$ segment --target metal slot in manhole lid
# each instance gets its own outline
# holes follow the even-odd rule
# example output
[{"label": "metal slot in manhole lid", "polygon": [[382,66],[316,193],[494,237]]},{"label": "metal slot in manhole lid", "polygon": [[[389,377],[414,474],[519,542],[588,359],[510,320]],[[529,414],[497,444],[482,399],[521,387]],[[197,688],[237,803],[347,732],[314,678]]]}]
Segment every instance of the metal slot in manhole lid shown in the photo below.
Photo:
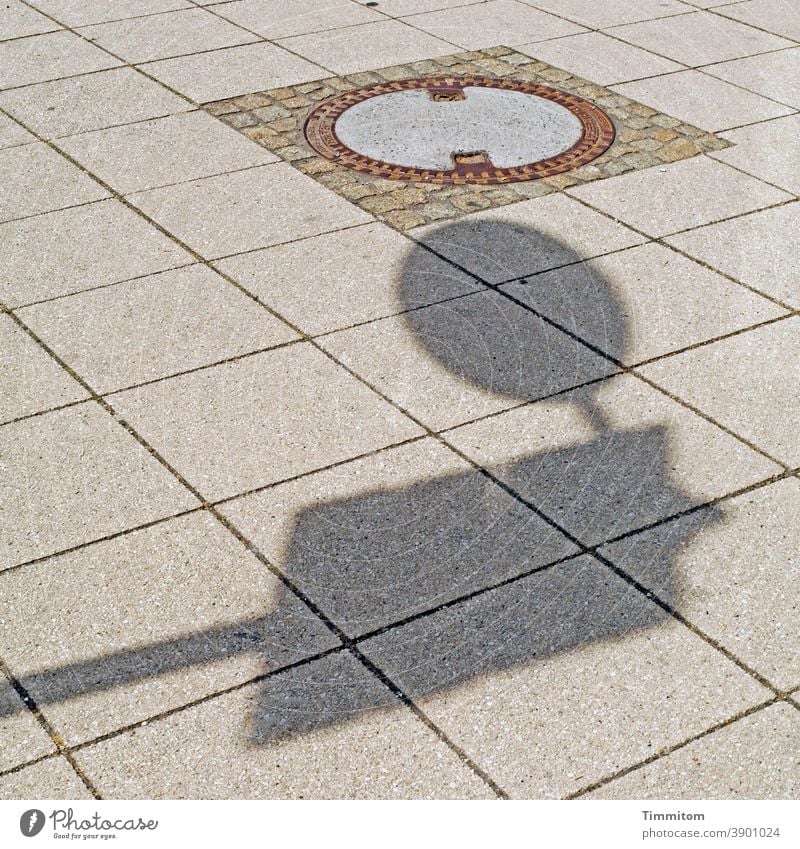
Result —
[{"label": "metal slot in manhole lid", "polygon": [[311,146],[325,158],[361,172],[392,179],[439,184],[498,184],[538,179],[577,168],[600,156],[614,141],[614,123],[601,109],[580,97],[542,85],[513,80],[482,77],[433,77],[381,83],[343,93],[324,101],[311,112],[305,124],[305,136]]}]

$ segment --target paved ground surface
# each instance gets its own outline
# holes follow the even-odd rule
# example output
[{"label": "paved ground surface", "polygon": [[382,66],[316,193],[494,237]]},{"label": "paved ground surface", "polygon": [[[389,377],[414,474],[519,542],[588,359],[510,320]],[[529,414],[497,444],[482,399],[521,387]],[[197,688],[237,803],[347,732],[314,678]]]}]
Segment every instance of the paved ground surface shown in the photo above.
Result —
[{"label": "paved ground surface", "polygon": [[[2,0],[0,7],[0,388],[0,658],[0,795],[7,797],[787,797],[799,794],[800,622],[797,609],[800,508],[798,205],[800,25],[794,0],[542,0],[538,2],[418,0],[195,3],[187,0]],[[205,102],[505,44],[733,142],[734,146],[399,233],[199,108]]]}]

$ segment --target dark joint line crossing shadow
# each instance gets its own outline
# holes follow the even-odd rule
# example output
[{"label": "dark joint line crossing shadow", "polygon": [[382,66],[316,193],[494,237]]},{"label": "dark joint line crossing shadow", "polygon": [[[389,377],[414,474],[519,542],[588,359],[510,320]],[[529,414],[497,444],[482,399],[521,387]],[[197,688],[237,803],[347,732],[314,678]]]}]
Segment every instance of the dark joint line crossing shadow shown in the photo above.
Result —
[{"label": "dark joint line crossing shadow", "polygon": [[[252,653],[263,656],[265,671],[249,731],[252,744],[266,744],[351,719],[366,711],[398,708],[397,696],[355,659],[359,654],[413,701],[598,642],[615,641],[657,627],[680,608],[682,582],[675,563],[677,550],[705,527],[721,520],[719,507],[696,511],[690,521],[673,522],[673,534],[647,555],[658,577],[660,605],[574,543],[590,547],[699,505],[672,476],[667,426],[624,427],[612,422],[600,402],[604,376],[616,371],[609,363],[520,305],[491,290],[425,307],[451,284],[454,269],[420,246],[409,252],[398,286],[406,329],[430,360],[465,387],[514,404],[549,397],[541,429],[517,443],[502,416],[478,422],[481,452],[499,455],[487,473],[473,468],[436,439],[417,440],[330,470],[344,476],[343,492],[315,500],[297,513],[281,557],[268,559],[332,624],[345,644],[319,652],[317,659],[275,666],[275,648],[301,640],[296,619],[297,599],[286,585],[273,609],[238,622],[22,676],[20,683],[40,707]],[[509,268],[527,262],[532,271],[554,256],[565,271],[529,277],[524,296],[542,313],[554,304],[610,358],[623,363],[630,327],[611,283],[587,268],[567,245],[525,227],[467,219],[445,225],[433,235],[432,248],[443,254],[454,249]],[[347,475],[356,465],[375,482],[348,488]],[[226,520],[238,529],[235,500],[221,508]],[[25,708],[9,701],[0,705],[0,719]],[[560,438],[566,421],[580,437]],[[41,606],[50,609],[54,600],[42,597]],[[304,478],[302,484],[314,487],[314,475]]]}]

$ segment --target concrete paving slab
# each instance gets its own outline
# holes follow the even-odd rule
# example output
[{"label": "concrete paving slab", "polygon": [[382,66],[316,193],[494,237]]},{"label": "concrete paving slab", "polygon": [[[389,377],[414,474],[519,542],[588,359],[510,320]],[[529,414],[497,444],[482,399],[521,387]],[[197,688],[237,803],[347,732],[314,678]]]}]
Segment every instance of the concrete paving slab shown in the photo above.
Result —
[{"label": "concrete paving slab", "polygon": [[[516,50],[583,77],[603,86],[611,85],[634,79],[668,73],[682,69],[681,65],[642,49],[632,46],[599,32],[589,32],[516,46]],[[606,3],[601,8],[606,9]]]},{"label": "concrete paving slab", "polygon": [[785,302],[794,308],[800,308],[800,288],[795,271],[800,255],[798,243],[794,237],[800,224],[800,205],[795,203],[701,228],[670,237],[667,241],[682,250],[770,296]]},{"label": "concrete paving slab", "polygon": [[729,0],[681,0],[684,2],[692,6],[703,9],[717,8],[718,7],[729,4]]},{"label": "concrete paving slab", "polygon": [[690,70],[614,86],[615,91],[709,131],[715,132],[791,114],[792,108],[746,91],[697,71]]},{"label": "concrete paving slab", "polygon": [[768,697],[768,692],[720,654],[595,561],[582,558],[556,567],[364,642],[361,650],[421,706],[425,713],[459,745],[513,798],[549,798],[565,796],[701,731]]},{"label": "concrete paving slab", "polygon": [[698,799],[794,799],[799,794],[795,754],[800,743],[800,713],[789,704],[777,704],[745,717],[666,756],[602,787],[588,796],[593,799]]},{"label": "concrete paving slab", "polygon": [[10,40],[0,44],[0,89],[23,86],[69,76],[98,71],[120,65],[121,61],[76,35],[65,30],[21,39]]},{"label": "concrete paving slab", "polygon": [[[278,345],[299,338],[290,328],[205,266],[195,265],[64,298],[19,310],[19,316],[99,393],[105,393]],[[104,339],[114,340],[107,346],[102,343]]]},{"label": "concrete paving slab", "polygon": [[181,376],[109,397],[112,405],[207,497],[220,499],[301,474],[419,435],[418,427],[309,344],[300,344]]},{"label": "concrete paving slab", "polygon": [[[398,17],[443,9],[472,5],[485,0],[467,0],[466,4],[463,0],[392,0],[391,4],[382,9],[383,14],[390,17]],[[356,0],[359,4],[364,4],[370,0]]]},{"label": "concrete paving slab", "polygon": [[800,114],[730,130],[722,135],[735,146],[709,155],[794,194],[800,194],[800,175],[793,166],[800,158]]},{"label": "concrete paving slab", "polygon": [[30,7],[16,0],[7,0],[4,7],[3,17],[0,23],[0,41],[51,32],[61,29],[61,26]]},{"label": "concrete paving slab", "polygon": [[448,432],[446,439],[586,544],[597,544],[768,478],[780,471],[779,467],[674,401],[632,377],[624,376],[524,407]]},{"label": "concrete paving slab", "polygon": [[[435,37],[400,21],[392,20],[373,23],[281,39],[279,43],[292,52],[300,55],[333,73],[346,74],[442,56],[453,52],[453,44]],[[268,88],[262,85],[258,90]]]},{"label": "concrete paving slab", "polygon": [[27,86],[0,93],[0,105],[44,137],[52,139],[64,136],[183,112],[192,108],[191,104],[131,68],[119,68],[107,71]]},{"label": "concrete paving slab", "polygon": [[100,24],[80,29],[79,34],[132,64],[142,63],[172,57],[197,53],[257,41],[258,37],[202,9],[194,8]]},{"label": "concrete paving slab", "polygon": [[263,37],[271,40],[365,23],[385,20],[386,10],[374,11],[350,0],[326,0],[324,6],[314,0],[298,0],[289,6],[279,0],[237,0],[209,7],[211,11]]},{"label": "concrete paving slab", "polygon": [[369,221],[369,215],[283,163],[278,163],[230,174],[212,177],[131,195],[131,202],[206,258],[213,259],[314,235]]},{"label": "concrete paving slab", "polygon": [[0,798],[8,800],[14,799],[23,800],[90,800],[94,798],[65,757],[58,756],[27,767],[19,771],[0,777]]},{"label": "concrete paving slab", "polygon": [[661,245],[650,243],[544,273],[502,287],[505,292],[616,359],[628,365],[675,351],[786,314],[786,310]]},{"label": "concrete paving slab", "polygon": [[406,21],[411,25],[446,41],[468,50],[475,50],[500,44],[509,46],[575,34],[584,31],[582,27],[515,0],[491,0],[469,9],[468,13],[454,13],[449,10],[431,12],[410,17]]},{"label": "concrete paving slab", "polygon": [[319,343],[378,390],[429,427],[437,431],[511,407],[523,401],[535,400],[616,372],[616,367],[531,313],[497,293],[485,292],[454,300],[327,336]]},{"label": "concrete paving slab", "polygon": [[0,388],[0,424],[58,406],[90,397],[88,393],[54,360],[22,330],[9,315],[0,315]]},{"label": "concrete paving slab", "polygon": [[796,355],[800,334],[800,318],[790,318],[785,321],[763,327],[642,367],[641,372],[647,377],[682,398],[790,467],[800,466],[800,435],[796,426],[800,412],[800,363]]},{"label": "concrete paving slab", "polygon": [[537,0],[538,7],[582,24],[588,27],[602,29],[639,21],[687,13],[686,5],[673,0],[606,0],[601,4],[588,0]]},{"label": "concrete paving slab", "polygon": [[511,205],[505,208],[475,213],[460,219],[457,225],[450,227],[438,225],[415,229],[411,235],[432,249],[490,283],[501,283],[544,270],[641,243],[644,238],[618,223],[587,208],[562,195],[554,195]]},{"label": "concrete paving slab", "polygon": [[[569,193],[620,220],[655,237],[662,236],[728,218],[791,199],[790,195],[772,187],[705,157],[697,157],[660,168],[654,168],[570,189]],[[686,185],[692,185],[692,191],[686,191]]]},{"label": "concrete paving slab", "polygon": [[196,499],[105,412],[94,402],[3,426],[0,430],[0,439],[7,471],[0,490],[0,509],[4,516],[0,542],[0,569],[69,548],[198,506]]},{"label": "concrete paving slab", "polygon": [[792,4],[792,0],[746,0],[746,2],[738,3],[718,10],[724,16],[768,31],[800,42],[800,24]]},{"label": "concrete paving slab", "polygon": [[188,113],[75,136],[62,140],[60,147],[118,192],[126,194],[279,161],[277,157],[249,141],[203,111]]},{"label": "concrete paving slab", "polygon": [[414,243],[385,225],[376,222],[244,254],[215,262],[216,266],[306,333],[314,335],[339,329],[478,290],[478,285],[467,275],[431,253],[414,249]]},{"label": "concrete paving slab", "polygon": [[81,204],[109,197],[110,193],[97,182],[45,145],[36,143],[12,148],[0,152],[0,223]]},{"label": "concrete paving slab", "polygon": [[[304,666],[80,751],[77,759],[104,793],[125,798],[441,798],[494,798],[494,794],[473,772],[378,681],[347,655],[339,655]],[[309,704],[316,706],[311,716]]]},{"label": "concrete paving slab", "polygon": [[[4,594],[0,615],[7,623],[0,641],[4,658],[67,743],[75,745],[163,713],[338,645],[339,640],[214,518],[204,512],[178,518],[3,575]],[[58,629],[52,628],[54,598],[69,615]]]},{"label": "concrete paving slab", "polygon": [[193,262],[192,256],[138,215],[115,200],[108,200],[0,225],[0,300],[13,307],[113,283]]},{"label": "concrete paving slab", "polygon": [[191,4],[185,0],[30,0],[32,5],[64,22],[66,26],[76,27],[113,20],[129,18],[181,9],[191,8]]},{"label": "concrete paving slab", "polygon": [[2,735],[3,745],[0,751],[0,770],[6,770],[56,751],[56,746],[31,711],[26,707],[18,694],[4,675],[0,680],[0,731]]},{"label": "concrete paving slab", "polygon": [[728,60],[793,46],[791,41],[704,11],[692,12],[691,18],[683,16],[663,18],[614,28],[613,35],[635,45],[692,67]]},{"label": "concrete paving slab", "polygon": [[266,43],[254,43],[195,55],[157,61],[143,65],[142,69],[171,88],[199,103],[242,95],[273,86],[285,86],[323,78],[328,75],[325,70],[277,46]]},{"label": "concrete paving slab", "polygon": [[[616,564],[778,688],[788,691],[800,684],[800,647],[797,600],[800,588],[800,562],[796,537],[800,526],[800,481],[790,478],[725,501],[717,507],[721,520],[710,525],[706,510],[681,518],[599,550]],[[673,567],[681,579],[671,582],[668,577]],[[719,581],[719,568],[725,568],[725,581]]]},{"label": "concrete paving slab", "polygon": [[225,504],[221,511],[346,633],[356,636],[431,609],[449,601],[578,552],[566,538],[444,446],[431,439],[392,449]]},{"label": "concrete paving slab", "polygon": [[707,73],[795,108],[800,108],[800,47],[792,49],[713,65],[706,69]]},{"label": "concrete paving slab", "polygon": [[19,145],[31,143],[36,141],[36,137],[31,134],[11,118],[0,113],[0,149],[14,147]]}]

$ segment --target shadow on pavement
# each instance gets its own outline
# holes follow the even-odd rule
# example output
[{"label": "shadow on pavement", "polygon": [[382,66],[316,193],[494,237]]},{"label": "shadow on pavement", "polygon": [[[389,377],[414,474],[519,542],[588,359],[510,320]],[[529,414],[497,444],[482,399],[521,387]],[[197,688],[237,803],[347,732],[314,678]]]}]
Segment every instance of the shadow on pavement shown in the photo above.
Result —
[{"label": "shadow on pavement", "polygon": [[[580,422],[581,440],[559,440],[559,417],[555,414],[549,432],[507,451],[503,420],[481,431],[507,460],[492,465],[488,475],[454,456],[433,438],[419,457],[448,458],[448,474],[433,471],[405,486],[381,486],[360,494],[313,504],[296,515],[291,536],[277,565],[350,640],[357,639],[357,650],[386,670],[416,698],[599,641],[619,640],[632,633],[656,627],[668,614],[598,561],[581,553],[575,541],[591,546],[697,505],[670,475],[668,433],[664,426],[625,429],[611,424],[598,402],[599,382],[564,392],[598,378],[597,358],[509,299],[475,294],[432,309],[411,309],[404,318],[417,343],[465,386],[478,387],[515,404],[551,396],[546,404]],[[47,704],[248,652],[268,652],[275,633],[291,633],[291,615],[279,601],[276,609],[258,618],[40,673],[21,682],[46,712]],[[263,744],[349,719],[363,711],[397,704],[385,690],[326,673],[312,664],[264,680],[259,709],[251,719],[251,741]],[[580,260],[567,246],[531,230],[494,223],[457,222],[444,226],[435,236],[436,245],[458,244],[484,257],[509,257],[509,267],[540,268],[543,255],[566,264]],[[602,349],[614,360],[623,361],[628,327],[610,284],[591,275],[573,314],[593,317],[592,339],[604,338]],[[720,514],[710,509],[670,541],[659,562],[670,571],[662,599],[679,609],[682,584],[671,553]],[[420,282],[410,270],[400,282],[400,297],[416,307]],[[421,452],[421,442],[375,456],[390,465],[396,452]],[[422,247],[412,249],[405,268],[418,268]],[[542,279],[532,276],[527,284],[533,292]],[[546,285],[558,285],[551,273]]]}]

